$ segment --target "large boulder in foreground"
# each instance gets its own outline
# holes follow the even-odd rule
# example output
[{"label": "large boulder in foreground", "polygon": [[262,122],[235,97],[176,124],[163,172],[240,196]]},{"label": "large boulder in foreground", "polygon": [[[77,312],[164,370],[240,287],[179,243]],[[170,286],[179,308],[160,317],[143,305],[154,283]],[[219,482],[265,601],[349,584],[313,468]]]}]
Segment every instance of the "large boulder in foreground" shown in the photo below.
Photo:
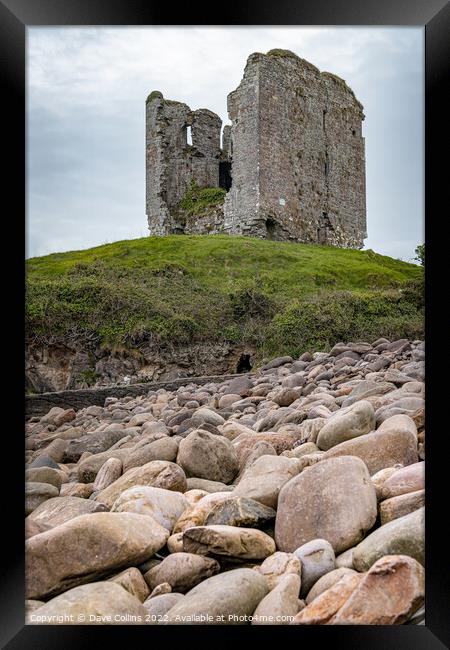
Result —
[{"label": "large boulder in foreground", "polygon": [[329,417],[327,421],[320,431],[318,435],[316,444],[320,449],[325,451],[343,442],[360,436],[366,434],[375,429],[375,415],[373,407],[371,403],[365,400],[361,400],[349,406],[342,408]]},{"label": "large boulder in foreground", "polygon": [[425,572],[423,566],[411,557],[400,555],[386,555],[378,560],[359,583],[356,589],[328,624],[375,625],[396,625],[404,623],[421,607],[424,601],[425,581]]},{"label": "large boulder in foreground", "polygon": [[207,579],[189,591],[167,614],[165,624],[233,625],[248,623],[248,617],[252,615],[257,606],[269,590],[266,579],[256,571],[246,568],[242,568],[225,572]]},{"label": "large boulder in foreground", "polygon": [[101,503],[97,503],[93,500],[70,496],[62,497],[57,496],[50,499],[44,502],[29,515],[28,519],[34,521],[44,524],[49,527],[55,527],[72,519],[81,515],[97,512],[103,512],[107,510],[106,506]]},{"label": "large boulder in foreground", "polygon": [[358,572],[367,571],[377,560],[386,555],[406,555],[412,557],[424,566],[425,541],[424,528],[425,508],[423,507],[411,513],[393,520],[377,529],[365,538],[355,549],[353,555],[353,566]]},{"label": "large boulder in foreground", "polygon": [[145,624],[147,611],[136,597],[132,595],[120,585],[113,582],[97,582],[76,587],[54,598],[37,609],[30,616],[29,623],[49,625],[57,623],[65,625],[120,624]]},{"label": "large boulder in foreground", "polygon": [[165,614],[181,600],[184,598],[184,595],[178,592],[167,593],[149,597],[143,604],[147,612],[146,623],[148,625],[160,625]]},{"label": "large boulder in foreground", "polygon": [[[263,563],[254,569],[259,571],[266,579],[270,589],[274,589],[286,575],[294,574],[300,577],[301,575],[301,560],[293,554],[281,552],[278,551],[266,558]],[[299,592],[300,590],[300,583],[299,585]]]},{"label": "large boulder in foreground", "polygon": [[186,477],[181,467],[174,463],[166,461],[153,461],[140,467],[133,468],[129,470],[113,483],[96,495],[95,500],[104,503],[110,508],[123,491],[136,486],[151,486],[173,491],[182,492],[186,492]]},{"label": "large boulder in foreground", "polygon": [[230,496],[230,498],[224,501],[214,504],[205,521],[205,525],[224,525],[260,528],[275,518],[276,514],[275,510],[264,505],[253,499],[242,497]]},{"label": "large boulder in foreground", "polygon": [[107,430],[89,433],[89,434],[77,439],[69,441],[62,460],[66,463],[77,462],[81,456],[85,451],[95,454],[106,451],[120,440],[126,436],[126,432],[120,430]]},{"label": "large boulder in foreground", "polygon": [[87,483],[94,482],[99,472],[107,461],[112,458],[119,460],[123,463],[130,454],[130,448],[118,448],[96,454],[95,454],[79,461],[77,465],[78,480],[82,483]]},{"label": "large boulder in foreground", "polygon": [[213,492],[205,495],[188,508],[182,514],[174,526],[173,533],[179,533],[193,526],[202,526],[212,509],[217,503],[228,500],[230,496],[230,492]]},{"label": "large boulder in foreground", "polygon": [[226,483],[230,483],[238,473],[239,469],[237,454],[232,444],[227,438],[199,429],[190,433],[187,437],[181,440],[178,451],[177,462],[184,470],[189,477],[196,477]]},{"label": "large boulder in foreground", "polygon": [[386,480],[383,485],[381,492],[383,499],[387,499],[425,489],[425,462],[417,462],[417,463],[401,468]]},{"label": "large boulder in foreground", "polygon": [[332,570],[322,576],[314,585],[309,591],[305,599],[306,604],[308,605],[316,598],[339,581],[343,576],[355,574],[357,572],[350,568],[346,567],[341,567]]},{"label": "large boulder in foreground", "polygon": [[425,506],[425,490],[420,490],[408,493],[393,497],[383,501],[380,505],[380,520],[382,525],[400,517],[402,517],[424,506]]},{"label": "large boulder in foreground", "polygon": [[163,583],[168,583],[171,587],[173,592],[185,593],[202,581],[212,576],[220,571],[220,565],[216,560],[200,555],[191,553],[179,552],[167,556],[161,563],[147,571],[144,577],[151,590]]},{"label": "large boulder in foreground", "polygon": [[30,514],[44,502],[50,499],[58,497],[59,493],[59,489],[49,483],[31,482],[25,483],[25,514],[26,516]]},{"label": "large boulder in foreground", "polygon": [[258,458],[245,472],[237,487],[233,490],[233,495],[247,497],[255,500],[271,508],[276,508],[280,489],[291,479],[299,473],[301,466],[299,460],[295,458],[289,458],[282,456],[265,455]]},{"label": "large boulder in foreground", "polygon": [[291,617],[295,616],[299,609],[299,601],[300,579],[299,575],[288,574],[283,577],[275,588],[266,596],[262,600],[257,607],[253,615],[252,625],[284,625],[289,624]]},{"label": "large boulder in foreground", "polygon": [[183,532],[183,548],[185,552],[222,557],[228,557],[252,560],[260,560],[272,555],[276,550],[275,543],[271,537],[259,530],[225,525],[212,525],[208,526],[200,526],[189,528]]},{"label": "large boulder in foreground", "polygon": [[363,578],[363,575],[356,573],[343,575],[338,581],[317,597],[306,607],[299,612],[290,623],[294,625],[326,625],[345,603],[357,587]]},{"label": "large boulder in foreground", "polygon": [[315,583],[323,576],[335,569],[335,554],[332,546],[326,539],[314,539],[299,547],[294,554],[301,561],[301,590],[300,594],[303,596],[307,594]]},{"label": "large boulder in foreground", "polygon": [[79,516],[50,530],[32,537],[26,541],[25,551],[26,559],[26,598],[37,599],[53,595],[77,585],[91,581],[116,569],[141,563],[150,558],[165,545],[169,535],[167,530],[158,524],[152,517],[131,513],[115,513],[102,512]]},{"label": "large boulder in foreground", "polygon": [[112,512],[134,512],[138,514],[148,515],[152,517],[162,526],[171,532],[176,522],[181,515],[189,507],[189,502],[182,493],[160,488],[147,486],[139,486],[129,489],[121,493],[114,503],[111,509]]},{"label": "large boulder in foreground", "polygon": [[397,430],[393,429],[384,431],[378,430],[355,439],[342,442],[326,452],[326,458],[351,455],[360,458],[366,465],[371,476],[383,469],[399,464],[405,466],[418,462],[417,437],[411,430]]},{"label": "large boulder in foreground", "polygon": [[325,460],[306,468],[303,472],[284,485],[279,494],[278,507],[275,528],[275,539],[279,550],[292,552],[307,542],[319,538],[327,540],[332,546],[336,554],[342,552],[358,543],[367,531],[371,529],[375,523],[377,515],[377,498],[366,465],[358,458],[345,456]]}]

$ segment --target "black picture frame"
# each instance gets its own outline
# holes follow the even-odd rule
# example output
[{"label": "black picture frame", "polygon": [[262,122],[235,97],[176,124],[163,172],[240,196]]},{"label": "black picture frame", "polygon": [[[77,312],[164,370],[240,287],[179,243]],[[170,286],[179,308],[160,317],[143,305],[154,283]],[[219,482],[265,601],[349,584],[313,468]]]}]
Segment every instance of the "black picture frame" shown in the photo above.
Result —
[{"label": "black picture frame", "polygon": [[[173,5],[147,0],[0,0],[0,42],[4,119],[2,124],[3,160],[7,165],[3,195],[4,221],[11,233],[3,238],[4,250],[13,253],[4,273],[4,317],[8,326],[5,367],[8,375],[8,398],[9,416],[2,429],[5,445],[0,466],[13,472],[2,502],[3,535],[3,559],[1,575],[0,645],[9,650],[92,647],[93,643],[112,633],[114,642],[128,644],[142,634],[144,642],[168,644],[175,630],[167,627],[121,626],[24,626],[23,436],[24,406],[24,367],[18,362],[24,339],[24,319],[23,306],[24,268],[21,245],[25,235],[25,53],[26,27],[41,25],[198,25],[425,26],[426,119],[425,132],[425,229],[427,249],[426,291],[427,371],[427,425],[433,435],[427,458],[426,488],[427,502],[426,535],[426,618],[424,626],[335,626],[301,627],[177,628],[181,642],[219,639],[226,643],[238,629],[240,640],[267,641],[267,634],[275,633],[275,640],[297,640],[303,645],[330,642],[336,647],[391,650],[431,650],[450,646],[450,614],[448,550],[441,524],[446,524],[444,495],[446,478],[444,440],[449,434],[439,426],[439,414],[447,403],[445,384],[436,377],[435,365],[446,351],[444,343],[448,335],[444,313],[431,318],[431,309],[441,305],[439,260],[446,260],[448,208],[447,189],[448,164],[439,156],[448,135],[448,104],[443,100],[450,56],[450,6],[447,0],[321,0],[300,1],[279,0],[275,3],[264,0],[218,5],[203,3]],[[16,409],[11,407],[13,397],[17,403]]]}]

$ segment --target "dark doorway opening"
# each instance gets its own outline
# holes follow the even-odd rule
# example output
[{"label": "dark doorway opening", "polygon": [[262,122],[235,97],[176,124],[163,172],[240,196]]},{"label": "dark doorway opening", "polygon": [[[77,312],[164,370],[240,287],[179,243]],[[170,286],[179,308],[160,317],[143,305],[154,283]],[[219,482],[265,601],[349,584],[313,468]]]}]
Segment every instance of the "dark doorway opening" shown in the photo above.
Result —
[{"label": "dark doorway opening", "polygon": [[266,231],[267,239],[275,239],[276,237],[278,223],[271,217],[270,217],[268,218],[267,218],[265,223],[266,227]]},{"label": "dark doorway opening", "polygon": [[227,191],[231,188],[232,181],[231,170],[231,162],[227,161],[219,161],[219,186]]},{"label": "dark doorway opening", "polygon": [[251,358],[250,354],[241,354],[237,364],[236,371],[237,374],[248,372],[252,369]]}]

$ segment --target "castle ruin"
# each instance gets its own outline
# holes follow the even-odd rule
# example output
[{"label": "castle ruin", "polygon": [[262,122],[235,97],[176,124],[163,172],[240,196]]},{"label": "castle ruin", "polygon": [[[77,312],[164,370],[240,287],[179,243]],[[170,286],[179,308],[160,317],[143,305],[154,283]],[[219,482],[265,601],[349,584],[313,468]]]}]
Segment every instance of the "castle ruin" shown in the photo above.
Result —
[{"label": "castle ruin", "polygon": [[[224,126],[221,139],[221,118],[207,109],[192,110],[185,104],[165,99],[160,92],[151,92],[146,103],[146,206],[150,235],[167,235],[172,233],[245,235],[271,239],[323,244],[360,249],[366,236],[365,149],[362,134],[363,108],[346,82],[329,72],[321,72],[312,64],[285,50],[271,50],[267,54],[255,53],[249,56],[240,86],[228,95],[228,112],[231,124]],[[206,188],[223,188],[226,192],[223,202],[195,215],[186,215],[180,205],[191,187]]]}]

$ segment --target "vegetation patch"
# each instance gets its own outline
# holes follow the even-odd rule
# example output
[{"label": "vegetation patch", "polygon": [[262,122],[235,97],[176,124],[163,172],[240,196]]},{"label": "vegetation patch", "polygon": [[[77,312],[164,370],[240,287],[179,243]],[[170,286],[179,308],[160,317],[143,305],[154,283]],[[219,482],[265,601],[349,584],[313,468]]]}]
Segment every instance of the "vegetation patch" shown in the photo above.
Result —
[{"label": "vegetation patch", "polygon": [[227,342],[256,349],[254,367],[270,356],[288,354],[295,356],[305,351],[327,350],[338,341],[407,338],[422,338],[424,334],[424,268],[372,252],[221,235],[207,236],[175,235],[167,237],[151,237],[119,242],[89,249],[29,259],[27,263],[26,324],[27,344],[42,346],[53,344],[74,345],[87,351],[99,346],[139,357],[148,346],[158,347]]},{"label": "vegetation patch", "polygon": [[288,50],[276,48],[274,48],[267,52],[267,56],[273,56],[285,58],[291,58],[298,59],[299,57],[292,52]]},{"label": "vegetation patch", "polygon": [[157,91],[152,91],[148,96],[146,100],[146,103],[148,103],[157,98],[163,99],[163,96],[161,92]]},{"label": "vegetation patch", "polygon": [[200,216],[206,214],[210,210],[223,203],[226,193],[224,189],[215,187],[209,188],[200,188],[194,181],[185,195],[178,205],[178,208],[185,212],[189,217]]}]

